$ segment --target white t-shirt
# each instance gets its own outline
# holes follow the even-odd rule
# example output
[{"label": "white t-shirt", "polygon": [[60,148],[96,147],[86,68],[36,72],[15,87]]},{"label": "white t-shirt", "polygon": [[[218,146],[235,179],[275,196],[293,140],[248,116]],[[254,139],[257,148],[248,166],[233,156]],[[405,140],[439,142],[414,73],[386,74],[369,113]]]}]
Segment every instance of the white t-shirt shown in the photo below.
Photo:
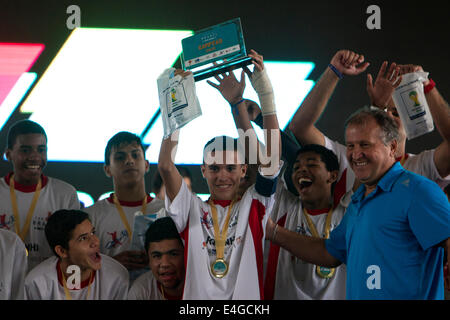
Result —
[{"label": "white t-shirt", "polygon": [[[316,272],[316,266],[301,260],[294,256],[286,250],[276,245],[271,244],[268,254],[266,270],[265,285],[265,299],[292,300],[306,300],[345,299],[346,285],[346,268],[343,264],[336,268],[333,276],[327,279],[320,277]],[[271,213],[271,218],[278,224],[292,231],[305,235],[312,236],[306,219],[303,212],[303,208],[300,199],[292,194],[281,184],[277,185],[276,202],[274,209]],[[345,195],[333,210],[330,231],[337,227],[344,215],[346,209],[351,199],[351,192]],[[316,215],[310,215],[311,220],[321,237],[325,237],[324,230],[327,213],[321,213]]]},{"label": "white t-shirt", "polygon": [[[213,224],[210,205],[203,201],[189,190],[183,181],[179,192],[172,203],[166,196],[166,209],[174,221],[185,242],[185,260],[186,274],[183,299],[225,300],[232,299],[238,300],[263,298],[263,245],[265,234],[265,227],[268,217],[265,213],[270,211],[273,204],[273,194],[269,197],[265,197],[257,193],[254,186],[249,188],[240,201],[236,202],[232,208],[224,252],[224,258],[228,265],[228,273],[221,279],[214,277],[210,267],[216,258]],[[219,222],[219,229],[222,230],[228,210],[229,204],[223,203],[224,207],[217,203],[216,205]]]},{"label": "white t-shirt", "polygon": [[128,300],[170,300],[170,298],[163,296],[159,288],[158,282],[151,271],[148,271],[136,279],[133,284],[128,293]]},{"label": "white t-shirt", "polygon": [[14,233],[0,228],[0,300],[20,300],[24,299],[24,281],[27,270],[27,259],[25,246],[18,236]]},{"label": "white t-shirt", "polygon": [[[30,270],[45,259],[53,255],[53,253],[46,239],[44,229],[47,221],[51,214],[60,209],[79,209],[80,205],[75,188],[69,184],[60,180],[50,177],[42,176],[42,188],[35,208],[27,235],[24,240],[28,253],[28,270]],[[11,202],[9,181],[11,174],[0,179],[0,228],[15,232],[15,220]],[[32,201],[36,186],[23,186],[15,182],[15,189],[20,221],[21,231],[25,223],[26,217]]]},{"label": "white t-shirt", "polygon": [[[89,290],[89,295],[88,300],[126,300],[128,291],[128,272],[120,263],[105,255],[101,255],[101,268],[95,272],[95,275],[90,287],[86,284],[85,286],[81,285],[81,289],[69,290],[72,300],[85,300]],[[25,295],[27,300],[65,300],[66,297],[58,266],[59,259],[55,256],[49,258],[30,271],[25,280]]]},{"label": "white t-shirt", "polygon": [[[423,151],[417,155],[409,154],[406,155],[407,157],[403,165],[405,169],[425,177],[437,183],[442,188],[450,183],[450,174],[446,177],[441,177],[437,170],[434,160],[434,155],[435,149]],[[347,191],[352,188],[355,176],[346,158],[346,147],[338,142],[330,140],[329,138],[325,136],[325,147],[334,151],[338,158],[340,166],[339,176],[347,180]],[[351,187],[349,184],[351,181]]]},{"label": "white t-shirt", "polygon": [[[132,237],[130,237],[113,200],[113,194],[110,197],[99,201],[84,210],[90,215],[91,221],[96,230],[96,234],[100,241],[100,252],[110,256],[114,256],[122,252],[130,250]],[[135,214],[141,211],[142,201],[136,202],[129,202],[119,201],[122,207],[130,227],[133,233]],[[145,214],[154,214],[155,221],[158,217],[157,212],[164,207],[164,201],[147,196],[147,204]]]}]

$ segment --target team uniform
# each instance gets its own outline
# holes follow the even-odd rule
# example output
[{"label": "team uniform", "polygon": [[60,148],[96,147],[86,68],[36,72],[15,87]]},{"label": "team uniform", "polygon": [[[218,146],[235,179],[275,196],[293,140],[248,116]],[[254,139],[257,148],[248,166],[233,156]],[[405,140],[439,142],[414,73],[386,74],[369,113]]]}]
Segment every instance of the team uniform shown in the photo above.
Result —
[{"label": "team uniform", "polygon": [[24,299],[24,281],[27,270],[27,259],[25,246],[18,236],[14,233],[6,230],[0,229],[0,300],[20,300]]},{"label": "team uniform", "polygon": [[[96,234],[100,241],[100,252],[109,256],[114,256],[124,251],[131,250],[132,239],[128,232],[114,203],[113,194],[105,199],[99,201],[84,210],[90,215],[92,224],[95,228]],[[136,213],[141,211],[142,201],[133,202],[119,201],[122,207],[129,225],[133,229],[135,217]],[[145,214],[153,214],[155,220],[159,217],[157,213],[160,209],[164,208],[164,202],[159,199],[155,199],[147,195],[147,204]]]},{"label": "team uniform", "polygon": [[[265,227],[272,204],[277,179],[269,179],[258,175],[256,185],[250,187],[240,200],[235,203],[230,211],[231,217],[228,224],[228,231],[225,243],[224,254],[224,259],[228,264],[228,273],[222,278],[216,278],[211,271],[211,265],[216,261],[216,250],[211,206],[190,192],[183,180],[179,193],[172,202],[166,197],[166,208],[170,216],[174,221],[185,243],[185,262],[186,274],[183,295],[183,299],[208,299],[212,300],[223,299],[263,299],[263,249],[265,234]],[[224,200],[213,201],[217,211],[219,229],[223,230],[226,218],[231,201]]]},{"label": "team uniform", "polygon": [[[94,272],[93,280],[88,279],[80,284],[80,289],[68,289],[71,300],[126,300],[128,291],[128,272],[121,264],[112,258],[105,255],[101,255],[101,268]],[[25,295],[27,300],[66,300],[67,298],[63,283],[63,279],[59,263],[60,260],[55,256],[49,258],[30,271],[25,280]]]},{"label": "team uniform", "polygon": [[[100,252],[109,256],[113,257],[122,252],[130,250],[137,250],[132,248],[132,237],[128,232],[126,227],[113,200],[113,193],[111,196],[105,199],[99,201],[84,210],[90,215],[91,221],[96,230],[96,234],[100,241]],[[134,232],[135,213],[142,211],[142,201],[134,202],[119,201],[132,232]],[[147,204],[145,210],[145,214],[149,214],[154,220],[166,215],[159,210],[164,209],[164,201],[151,197],[147,194]],[[150,269],[144,268],[130,271],[130,282],[134,281],[137,277]],[[145,230],[143,234],[138,236],[145,237]]]},{"label": "team uniform", "polygon": [[151,271],[150,271],[143,274],[135,280],[128,293],[128,300],[176,300],[179,298],[172,297],[163,292],[160,284],[159,284]]},{"label": "team uniform", "polygon": [[[52,251],[46,239],[44,229],[47,221],[52,213],[60,209],[79,209],[80,205],[75,188],[69,184],[60,180],[42,175],[42,186],[36,206],[33,213],[29,229],[24,239],[25,245],[28,251],[28,270],[30,270],[45,259],[53,255]],[[0,228],[15,232],[16,228],[10,193],[10,174],[0,179]],[[37,186],[23,186],[15,181],[15,194],[17,201],[21,231],[25,223],[26,217],[32,201]]]},{"label": "team uniform", "polygon": [[[405,154],[405,159],[402,165],[405,169],[425,177],[437,183],[442,188],[443,188],[450,183],[450,174],[446,177],[441,177],[437,170],[434,160],[434,155],[435,149],[427,150],[422,152],[417,155],[411,154]],[[352,189],[355,176],[346,158],[346,147],[338,142],[330,140],[329,138],[325,136],[325,147],[333,151],[338,157],[340,167],[338,184],[342,180],[340,183],[346,185],[346,192]]]},{"label": "team uniform", "polygon": [[444,249],[438,245],[450,237],[450,205],[445,195],[436,184],[422,176],[407,171],[397,162],[379,181],[375,190],[364,198],[365,186],[363,185],[356,191],[342,221],[325,242],[327,251],[347,266],[347,299],[444,299],[443,273],[443,263]]},{"label": "team uniform", "polygon": [[[344,264],[334,269],[334,274],[329,278],[321,277],[316,271],[316,266],[295,257],[291,253],[277,245],[271,243],[267,259],[265,283],[265,299],[292,300],[304,300],[345,299],[346,268]],[[276,193],[276,202],[270,217],[280,226],[303,235],[313,236],[305,216],[300,198],[290,193],[283,184],[279,182]],[[351,192],[345,195],[339,202],[334,204],[334,209],[331,217],[330,230],[335,229],[342,219],[350,200]],[[325,238],[325,227],[328,210],[313,210],[308,212],[311,220],[320,236]],[[326,273],[330,269],[323,269]]]}]

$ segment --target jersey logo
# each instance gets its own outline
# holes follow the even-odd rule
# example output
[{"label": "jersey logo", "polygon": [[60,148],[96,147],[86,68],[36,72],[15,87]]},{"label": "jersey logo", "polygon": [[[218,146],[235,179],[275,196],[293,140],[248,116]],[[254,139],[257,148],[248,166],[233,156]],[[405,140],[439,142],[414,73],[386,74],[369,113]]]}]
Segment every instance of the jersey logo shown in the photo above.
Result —
[{"label": "jersey logo", "polygon": [[12,216],[10,216],[10,218],[7,222],[6,218],[6,214],[2,214],[4,215],[0,215],[0,228],[8,230],[11,230],[10,226],[12,225],[14,221]]},{"label": "jersey logo", "polygon": [[112,240],[107,243],[105,247],[107,248],[105,249],[117,248],[117,247],[122,245],[123,244],[123,240],[128,237],[128,232],[127,234],[126,230],[123,230],[118,238],[117,233],[117,231],[111,232],[112,233],[108,232],[106,233],[111,236]]},{"label": "jersey logo", "polygon": [[203,216],[199,219],[201,220],[201,224],[206,226],[207,229],[210,229],[212,225],[213,224],[209,221],[212,219],[208,219],[209,212],[208,211],[204,211],[202,208],[201,210],[203,214]]}]

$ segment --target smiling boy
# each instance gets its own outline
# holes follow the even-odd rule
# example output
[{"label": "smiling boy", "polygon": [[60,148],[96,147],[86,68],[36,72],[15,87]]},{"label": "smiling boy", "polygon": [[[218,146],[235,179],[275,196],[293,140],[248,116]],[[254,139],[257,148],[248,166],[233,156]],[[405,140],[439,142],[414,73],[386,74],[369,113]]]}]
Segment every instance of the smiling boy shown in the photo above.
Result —
[{"label": "smiling boy", "polygon": [[237,139],[223,136],[213,138],[205,146],[203,153],[202,173],[207,182],[211,197],[206,203],[190,192],[174,164],[175,150],[178,138],[175,134],[163,140],[159,157],[158,168],[166,186],[166,208],[181,233],[185,242],[186,277],[182,299],[263,299],[263,245],[266,220],[272,204],[280,162],[279,128],[275,108],[273,91],[264,67],[262,56],[253,51],[250,53],[255,68],[253,73],[248,73],[260,100],[264,123],[264,129],[268,130],[267,147],[267,155],[270,159],[267,167],[261,170],[266,176],[258,175],[255,186],[249,188],[242,198],[238,197],[240,182],[246,173],[245,155],[241,153]]},{"label": "smiling boy", "polygon": [[22,120],[14,124],[8,131],[6,157],[12,164],[14,170],[0,180],[0,228],[15,232],[25,244],[29,253],[28,258],[28,271],[53,254],[45,239],[44,228],[49,216],[55,211],[61,209],[79,209],[80,205],[75,188],[67,183],[60,180],[43,175],[43,171],[47,163],[47,137],[43,128],[38,124],[29,120]]}]

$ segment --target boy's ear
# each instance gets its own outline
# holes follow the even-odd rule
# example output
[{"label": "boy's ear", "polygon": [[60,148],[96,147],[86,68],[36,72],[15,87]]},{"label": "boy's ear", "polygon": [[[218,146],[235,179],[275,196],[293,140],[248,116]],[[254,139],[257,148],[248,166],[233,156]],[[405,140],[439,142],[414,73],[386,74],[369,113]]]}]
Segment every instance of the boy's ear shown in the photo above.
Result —
[{"label": "boy's ear", "polygon": [[204,171],[205,173],[206,168],[204,164],[203,165],[202,163],[201,168],[202,177],[205,178]]},{"label": "boy's ear", "polygon": [[145,160],[145,173],[148,173],[150,169],[150,165],[148,160]]},{"label": "boy's ear", "polygon": [[241,169],[241,178],[244,178],[246,174],[246,172],[248,169],[248,165],[246,164],[242,164]]},{"label": "boy's ear", "polygon": [[110,166],[108,165],[104,165],[104,171],[107,177],[111,178],[112,176],[110,170]]},{"label": "boy's ear", "polygon": [[338,176],[339,172],[340,171],[335,170],[330,172],[330,178],[328,180],[329,183],[331,184],[337,181]]},{"label": "boy's ear", "polygon": [[56,245],[54,249],[57,254],[61,259],[66,258],[68,257],[67,250],[60,245]]}]

